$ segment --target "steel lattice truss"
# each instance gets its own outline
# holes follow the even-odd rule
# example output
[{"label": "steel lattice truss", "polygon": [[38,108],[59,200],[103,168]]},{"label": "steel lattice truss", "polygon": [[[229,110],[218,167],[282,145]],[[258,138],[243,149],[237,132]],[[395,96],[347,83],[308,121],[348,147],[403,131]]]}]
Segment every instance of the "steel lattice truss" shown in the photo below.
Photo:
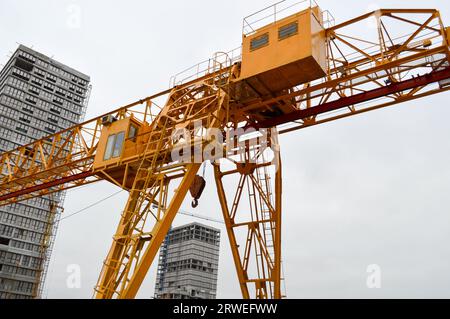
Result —
[{"label": "steel lattice truss", "polygon": [[[102,116],[6,153],[0,154],[0,206],[106,179],[129,192],[129,197],[101,273],[95,292],[97,298],[131,298],[135,296],[201,164],[195,161],[185,162],[172,159],[171,154],[179,140],[175,138],[177,131],[182,130],[189,135],[188,142],[193,157],[205,145],[211,142],[211,138],[196,128],[195,122],[200,121],[205,129],[217,129],[225,136],[235,136],[220,145],[226,151],[201,160],[215,160],[214,169],[219,200],[225,222],[242,293],[245,298],[281,298],[281,162],[276,130],[270,130],[269,139],[263,144],[244,129],[277,128],[280,134],[358,114],[450,90],[450,63],[448,31],[444,26],[437,10],[396,10],[379,10],[326,29],[327,74],[324,78],[274,94],[263,94],[256,92],[244,81],[239,81],[240,65],[239,59],[228,58],[226,54],[214,58],[203,73],[170,89],[118,109],[108,114],[118,119],[134,117],[147,128],[141,133],[146,140],[135,156],[106,167],[94,168],[93,164],[103,127]],[[259,114],[281,105],[290,105],[295,109],[291,112],[268,119],[262,119]],[[167,100],[163,107],[158,106],[154,101],[164,96]],[[272,152],[272,160],[267,160],[267,151]]]}]

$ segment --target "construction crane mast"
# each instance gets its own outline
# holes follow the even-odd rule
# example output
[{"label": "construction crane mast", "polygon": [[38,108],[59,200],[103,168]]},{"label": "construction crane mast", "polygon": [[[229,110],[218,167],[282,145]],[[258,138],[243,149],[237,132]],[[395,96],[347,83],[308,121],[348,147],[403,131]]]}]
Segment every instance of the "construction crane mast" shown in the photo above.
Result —
[{"label": "construction crane mast", "polygon": [[[129,196],[93,294],[98,298],[131,298],[135,297],[187,193],[199,180],[198,170],[204,161],[212,162],[219,201],[243,298],[281,298],[281,278],[282,168],[278,135],[450,90],[450,29],[445,27],[437,9],[380,9],[337,25],[328,11],[322,11],[316,3],[309,1],[283,1],[244,19],[241,49],[225,53],[221,53],[173,78],[169,89],[117,109],[109,113],[0,155],[0,206],[104,180],[128,191]],[[161,107],[154,102],[164,96],[167,102]]]}]

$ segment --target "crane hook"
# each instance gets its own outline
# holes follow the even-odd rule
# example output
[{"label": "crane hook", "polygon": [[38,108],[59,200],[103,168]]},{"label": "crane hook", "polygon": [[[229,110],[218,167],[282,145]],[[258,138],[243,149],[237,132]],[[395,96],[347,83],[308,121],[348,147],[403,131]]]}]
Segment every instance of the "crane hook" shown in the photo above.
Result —
[{"label": "crane hook", "polygon": [[193,199],[191,206],[195,209],[198,205],[198,200],[201,196],[206,184],[205,180],[202,176],[196,175],[191,185],[189,190]]}]

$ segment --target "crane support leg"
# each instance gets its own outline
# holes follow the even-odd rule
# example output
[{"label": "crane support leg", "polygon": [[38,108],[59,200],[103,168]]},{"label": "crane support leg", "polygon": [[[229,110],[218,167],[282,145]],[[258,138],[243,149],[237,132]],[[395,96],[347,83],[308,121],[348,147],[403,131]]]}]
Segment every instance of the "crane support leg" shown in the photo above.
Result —
[{"label": "crane support leg", "polygon": [[[228,95],[224,90],[213,85],[218,79],[212,79],[186,87],[175,87],[172,92],[165,107],[154,121],[150,130],[146,148],[141,154],[142,158],[133,181],[133,185],[129,191],[129,198],[118,227],[95,289],[94,296],[100,299],[120,298],[127,299],[135,297],[190,187],[203,160],[203,147],[209,143],[209,136],[204,136],[196,150],[194,136],[198,131],[196,124],[209,129],[220,128],[224,118],[228,103]],[[194,153],[184,160],[172,158],[177,154],[174,140],[178,140],[175,129],[181,117],[184,122],[189,120],[189,124],[185,126],[185,139],[190,141],[181,145],[187,146],[186,153],[193,149],[200,153],[201,160],[197,162]],[[200,108],[200,112],[191,112],[194,106]],[[173,193],[169,195],[169,186],[175,186]],[[172,185],[175,181],[180,181],[178,185]]]},{"label": "crane support leg", "polygon": [[[234,162],[236,169],[222,172],[220,164],[216,163],[214,169],[218,195],[225,222],[242,295],[246,299],[252,298],[265,299],[281,299],[281,189],[282,181],[280,156],[277,150],[272,161],[265,160],[264,151],[260,148],[254,152],[248,148],[246,152],[247,161],[240,163]],[[230,207],[226,194],[231,188],[227,181],[224,187],[224,178],[234,176],[237,183],[233,195],[233,200]],[[248,204],[244,198],[248,197]]]},{"label": "crane support leg", "polygon": [[[142,182],[141,189],[131,190],[126,208],[123,214],[107,258],[104,264],[95,293],[95,297],[101,299],[115,297],[125,299],[134,298],[148,271],[174,219],[201,164],[193,163],[187,165],[184,175],[179,184],[175,189],[168,205],[168,189],[169,183],[164,175],[156,179],[148,189],[145,185],[149,185],[148,179],[154,179],[152,174],[148,174]],[[152,222],[153,226],[149,232],[143,231],[145,224]]]}]

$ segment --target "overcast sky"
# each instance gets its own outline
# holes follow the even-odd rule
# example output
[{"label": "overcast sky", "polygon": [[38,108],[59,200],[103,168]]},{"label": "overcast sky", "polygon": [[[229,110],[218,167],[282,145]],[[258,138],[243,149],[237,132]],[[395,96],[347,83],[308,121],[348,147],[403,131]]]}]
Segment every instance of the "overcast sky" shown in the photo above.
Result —
[{"label": "overcast sky", "polygon": [[[283,208],[283,255],[288,298],[392,297],[396,298],[425,297],[450,298],[450,157],[449,92],[293,133],[281,138],[284,177]],[[0,63],[4,63],[20,42],[91,76],[93,88],[87,114],[90,118],[167,88],[170,76],[210,56],[216,51],[226,51],[240,45],[242,17],[269,5],[270,1],[207,0],[177,1],[78,1],[44,0],[36,1],[0,0]],[[126,198],[123,193],[91,209],[61,222],[52,258],[45,295],[51,298],[90,298]],[[427,7],[440,9],[446,25],[450,25],[450,5],[448,1],[343,1],[320,0],[320,6],[332,12],[339,23],[378,7]],[[221,224],[208,223],[222,229],[222,237],[219,272],[218,297],[228,298],[239,297],[240,293],[225,230]],[[103,182],[68,192],[64,214],[68,215],[118,190],[114,186]],[[211,167],[207,168],[207,188],[195,212],[217,218],[221,217]],[[67,268],[71,263],[81,266],[82,284],[81,289],[69,289],[66,284]],[[382,285],[380,289],[367,289],[367,265],[376,264],[381,267]],[[142,299],[153,296],[156,273],[153,265],[139,294]],[[187,216],[177,216],[175,225],[191,221]],[[80,25],[71,17],[80,11]],[[182,206],[191,211],[188,199]]]}]

